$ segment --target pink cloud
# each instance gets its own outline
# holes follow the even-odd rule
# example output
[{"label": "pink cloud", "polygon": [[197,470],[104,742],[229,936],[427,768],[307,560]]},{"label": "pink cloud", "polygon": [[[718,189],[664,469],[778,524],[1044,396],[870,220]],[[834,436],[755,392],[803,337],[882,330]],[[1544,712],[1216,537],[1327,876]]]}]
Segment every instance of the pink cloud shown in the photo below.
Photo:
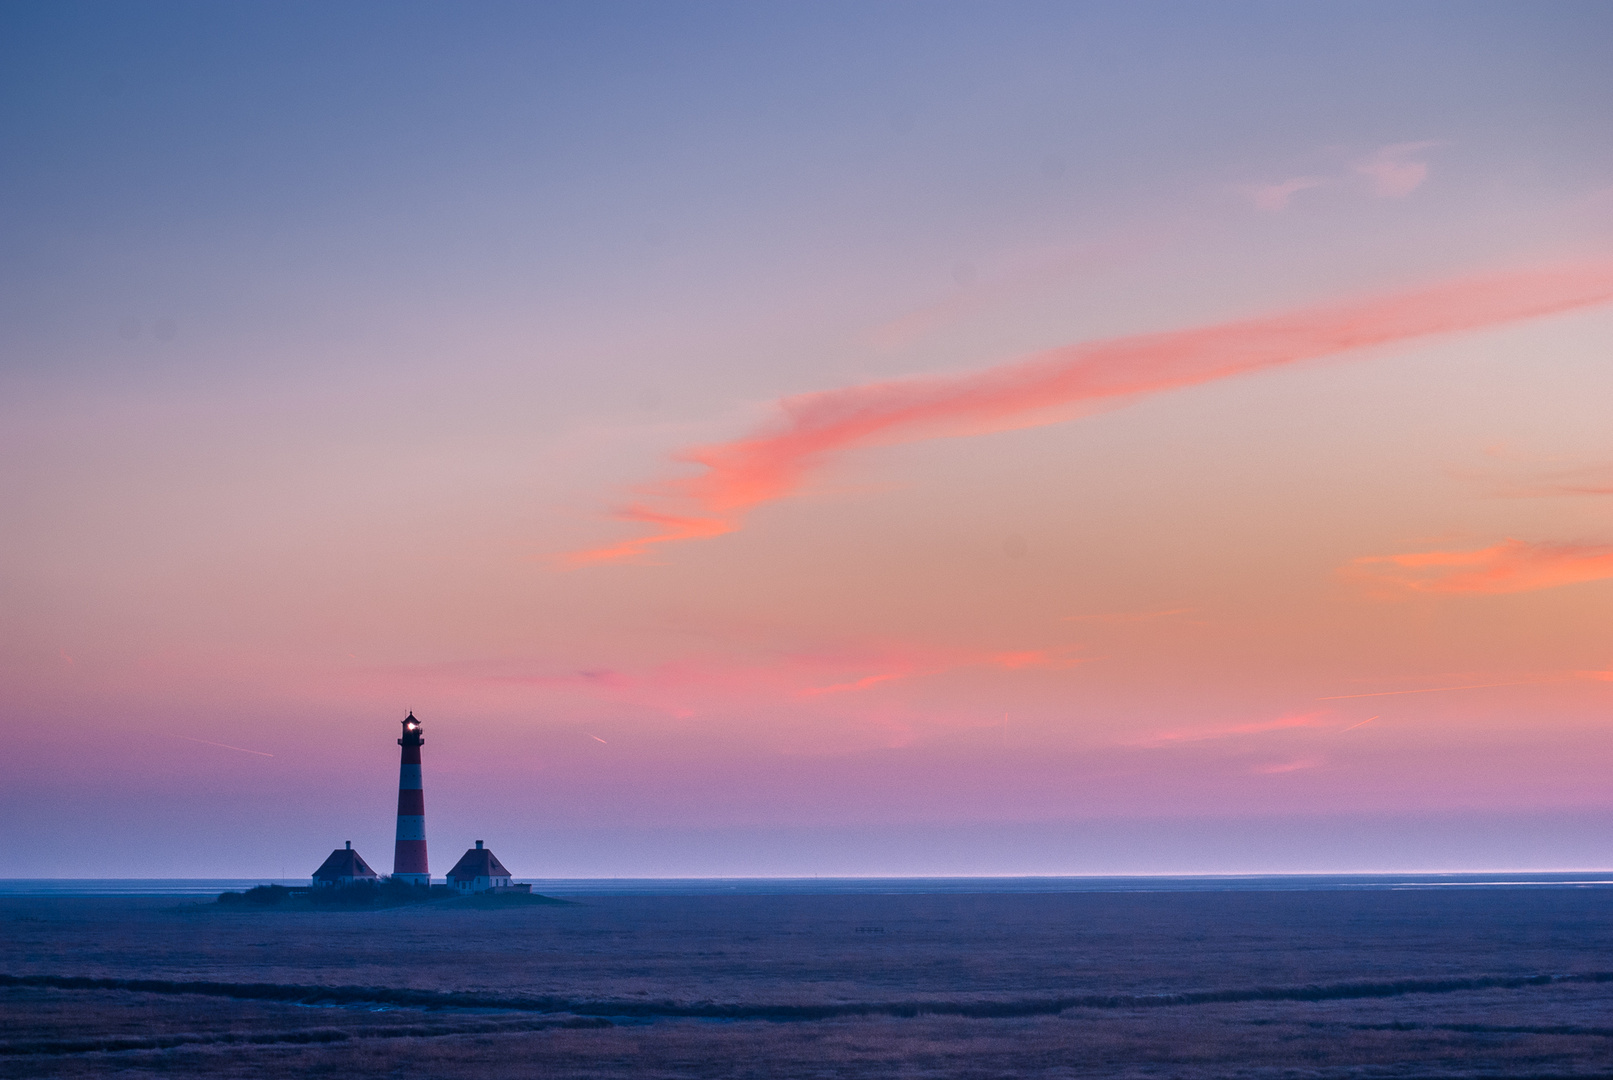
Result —
[{"label": "pink cloud", "polygon": [[619,520],[658,527],[652,534],[570,554],[563,561],[572,566],[637,559],[657,545],[718,536],[737,529],[748,510],[794,494],[814,471],[859,447],[981,434],[1058,422],[1136,398],[1339,353],[1497,325],[1604,303],[1613,298],[1613,263],[1591,263],[1468,278],[1366,300],[1184,330],[1071,345],[978,371],[955,375],[913,377],[796,396],[778,401],[774,419],[750,434],[731,441],[686,449],[676,459],[698,466],[700,473],[651,485],[647,498],[615,513]]},{"label": "pink cloud", "polygon": [[1325,760],[1318,758],[1305,758],[1285,762],[1268,764],[1254,767],[1251,771],[1259,775],[1278,775],[1320,767],[1325,764]]},{"label": "pink cloud", "polygon": [[1293,178],[1280,182],[1247,186],[1244,190],[1256,207],[1267,211],[1278,212],[1287,208],[1293,196],[1302,191],[1327,185],[1331,182],[1324,177],[1306,176]]},{"label": "pink cloud", "polygon": [[1446,594],[1510,594],[1613,578],[1613,547],[1571,544],[1535,543],[1509,539],[1491,547],[1467,551],[1437,551],[1356,558],[1340,572],[1373,585],[1401,591]]},{"label": "pink cloud", "polygon": [[619,510],[612,515],[619,520],[659,527],[660,531],[644,537],[632,538],[608,546],[570,554],[566,560],[570,565],[579,566],[595,563],[631,560],[645,554],[653,545],[688,540],[713,538],[736,530],[739,526],[735,519],[713,516],[683,515],[661,512],[636,504]]},{"label": "pink cloud", "polygon": [[808,687],[795,691],[798,697],[814,697],[863,690],[884,683],[908,678],[917,673],[912,669],[901,669],[873,674],[848,681],[824,686]]},{"label": "pink cloud", "polygon": [[1411,160],[1411,156],[1440,145],[1437,141],[1395,143],[1381,148],[1354,166],[1355,172],[1367,178],[1375,195],[1388,198],[1402,198],[1408,196],[1424,183],[1429,173],[1429,167],[1426,162]]},{"label": "pink cloud", "polygon": [[1237,724],[1176,729],[1158,733],[1136,744],[1144,746],[1162,746],[1183,743],[1207,741],[1300,728],[1312,728],[1322,726],[1324,722],[1322,712],[1288,715],[1269,720]]}]

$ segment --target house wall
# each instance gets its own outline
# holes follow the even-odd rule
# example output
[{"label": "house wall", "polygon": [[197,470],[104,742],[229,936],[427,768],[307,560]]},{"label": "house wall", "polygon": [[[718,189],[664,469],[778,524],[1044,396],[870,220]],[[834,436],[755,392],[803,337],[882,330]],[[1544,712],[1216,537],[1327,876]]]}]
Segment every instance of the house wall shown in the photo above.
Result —
[{"label": "house wall", "polygon": [[479,876],[472,879],[453,879],[452,883],[458,891],[476,893],[482,892],[497,886],[506,886],[510,884],[512,878],[505,876],[493,877]]}]

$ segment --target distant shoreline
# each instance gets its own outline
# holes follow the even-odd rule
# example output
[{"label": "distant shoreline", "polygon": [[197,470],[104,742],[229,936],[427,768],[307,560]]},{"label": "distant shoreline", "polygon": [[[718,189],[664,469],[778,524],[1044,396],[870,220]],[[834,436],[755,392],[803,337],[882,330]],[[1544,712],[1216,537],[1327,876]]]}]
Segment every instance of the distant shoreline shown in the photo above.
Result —
[{"label": "distant shoreline", "polygon": [[[552,896],[593,895],[666,895],[671,896],[888,894],[1346,891],[1447,888],[1613,888],[1613,870],[1574,871],[1495,871],[1452,873],[958,877],[678,878],[531,879],[535,891]],[[120,897],[155,896],[211,898],[222,892],[272,884],[306,888],[308,877],[288,879],[255,878],[133,879],[0,879],[0,897]]]}]

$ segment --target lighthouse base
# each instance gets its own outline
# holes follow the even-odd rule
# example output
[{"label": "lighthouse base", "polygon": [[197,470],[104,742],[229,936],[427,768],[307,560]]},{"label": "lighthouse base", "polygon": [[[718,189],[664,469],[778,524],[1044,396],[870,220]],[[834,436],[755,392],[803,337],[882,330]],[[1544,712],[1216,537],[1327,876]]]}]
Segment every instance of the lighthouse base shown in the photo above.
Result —
[{"label": "lighthouse base", "polygon": [[430,878],[428,874],[421,874],[395,873],[390,876],[390,881],[399,882],[428,888],[430,884]]}]

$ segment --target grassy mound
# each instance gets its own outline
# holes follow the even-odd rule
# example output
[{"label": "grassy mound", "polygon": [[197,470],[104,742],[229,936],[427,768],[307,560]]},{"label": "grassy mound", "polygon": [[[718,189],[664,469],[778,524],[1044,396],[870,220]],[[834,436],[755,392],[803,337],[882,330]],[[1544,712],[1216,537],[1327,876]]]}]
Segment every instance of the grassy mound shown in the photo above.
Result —
[{"label": "grassy mound", "polygon": [[427,887],[389,879],[375,883],[359,883],[331,888],[290,889],[279,885],[264,885],[242,892],[231,891],[220,894],[217,902],[224,906],[275,907],[287,906],[342,909],[361,908],[388,908],[429,902],[451,898],[441,891],[434,892]]},{"label": "grassy mound", "polygon": [[216,902],[225,907],[308,909],[380,909],[427,903],[450,903],[458,906],[502,908],[535,905],[563,905],[569,902],[538,894],[519,894],[459,896],[441,886],[429,887],[387,879],[376,883],[360,883],[332,888],[293,889],[278,885],[261,885],[245,891],[228,891],[220,894]]}]

